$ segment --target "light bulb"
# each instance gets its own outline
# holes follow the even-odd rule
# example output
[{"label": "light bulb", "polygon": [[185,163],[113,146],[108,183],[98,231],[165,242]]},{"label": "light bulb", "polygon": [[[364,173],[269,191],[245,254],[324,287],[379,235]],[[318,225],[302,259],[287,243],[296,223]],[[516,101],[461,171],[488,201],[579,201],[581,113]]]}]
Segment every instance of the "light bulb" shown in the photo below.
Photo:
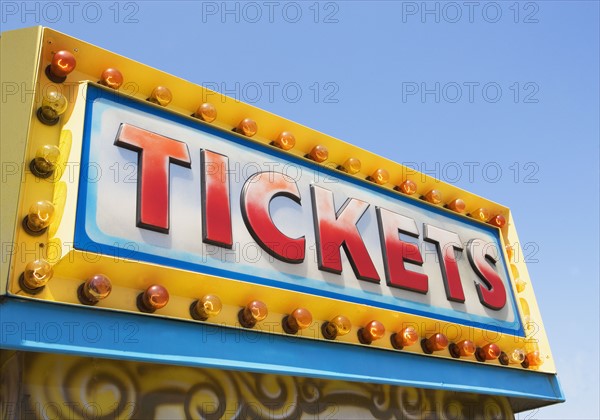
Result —
[{"label": "light bulb", "polygon": [[42,259],[38,259],[30,262],[26,265],[23,273],[19,279],[19,283],[22,289],[30,294],[36,294],[42,291],[44,287],[52,278],[54,273],[53,268],[48,262]]},{"label": "light bulb", "polygon": [[489,220],[489,223],[497,227],[501,228],[505,226],[506,222],[506,218],[502,215],[501,214],[495,216]]},{"label": "light bulb", "polygon": [[51,90],[44,93],[42,100],[42,106],[37,111],[37,116],[40,122],[46,125],[54,125],[59,121],[59,117],[65,113],[68,107],[68,102],[64,95],[59,92],[54,90]]},{"label": "light bulb", "polygon": [[313,148],[310,152],[307,157],[308,157],[316,162],[321,163],[327,160],[328,158],[328,150],[325,146],[321,145],[317,145],[313,147]]},{"label": "light bulb", "polygon": [[380,168],[373,172],[374,173],[370,176],[370,180],[371,180],[377,184],[380,185],[386,184],[389,180],[389,174],[387,170]]},{"label": "light bulb", "polygon": [[425,200],[433,204],[440,204],[442,200],[441,196],[441,192],[437,191],[439,190],[432,189],[424,196]]},{"label": "light bulb", "polygon": [[322,324],[321,329],[324,338],[331,340],[335,339],[338,336],[342,336],[348,334],[351,330],[352,326],[350,320],[346,317],[342,315],[338,315],[333,319]]},{"label": "light bulb", "polygon": [[458,198],[448,204],[448,208],[458,213],[462,213],[464,212],[466,207],[466,204],[462,199]]},{"label": "light bulb", "polygon": [[36,202],[30,207],[28,215],[23,220],[22,226],[27,233],[33,236],[39,236],[43,234],[51,223],[54,217],[55,210],[54,205],[49,201],[45,200],[41,200]]},{"label": "light bulb", "polygon": [[143,292],[138,295],[137,304],[139,310],[143,312],[152,313],[166,306],[169,300],[169,294],[166,288],[161,285],[156,284],[150,286]]},{"label": "light bulb", "polygon": [[217,111],[215,106],[211,103],[205,102],[200,105],[195,112],[193,116],[202,120],[209,123],[214,121],[217,117]]},{"label": "light bulb", "polygon": [[527,354],[522,364],[525,367],[538,367],[542,365],[543,364],[543,360],[539,351],[534,351]]},{"label": "light bulb", "polygon": [[515,281],[515,283],[516,289],[518,293],[522,293],[525,289],[527,284],[526,282],[519,278],[518,277]]},{"label": "light bulb", "polygon": [[499,358],[501,351],[498,345],[493,343],[491,343],[481,347],[477,347],[475,354],[477,360],[481,362],[488,360],[494,360]]},{"label": "light bulb", "polygon": [[239,311],[238,315],[238,319],[241,325],[246,328],[252,328],[259,322],[263,320],[267,317],[268,313],[267,305],[263,302],[258,300],[254,300],[249,303],[243,308]]},{"label": "light bulb", "polygon": [[397,349],[402,349],[405,347],[413,345],[417,342],[419,337],[417,332],[414,327],[409,326],[400,331],[396,333],[392,334],[391,338],[392,346]]},{"label": "light bulb", "polygon": [[215,295],[208,294],[204,296],[200,299],[193,302],[190,308],[190,312],[193,318],[195,319],[204,321],[211,317],[217,316],[221,312],[222,308],[222,304],[220,298]]},{"label": "light bulb", "polygon": [[421,340],[421,346],[423,350],[426,354],[431,354],[434,352],[443,350],[448,347],[448,339],[444,334],[440,333],[436,333],[428,338]]},{"label": "light bulb", "polygon": [[449,346],[449,352],[453,358],[468,357],[472,356],[476,352],[476,348],[475,344],[470,340],[464,340],[457,343],[451,343]]},{"label": "light bulb", "polygon": [[112,290],[112,284],[110,279],[106,276],[102,274],[97,274],[87,279],[84,283],[82,283],[78,290],[78,297],[81,303],[89,305],[94,305],[109,296]]},{"label": "light bulb", "polygon": [[341,169],[350,174],[355,174],[359,172],[360,172],[361,166],[361,161],[358,159],[353,157],[349,157],[340,168]]},{"label": "light bulb", "polygon": [[116,90],[121,86],[124,80],[122,73],[118,69],[114,68],[107,68],[102,72],[99,83],[103,85],[111,88]]},{"label": "light bulb", "polygon": [[287,131],[282,131],[278,136],[272,143],[274,145],[286,151],[292,149],[295,145],[296,142],[295,137],[292,133]]},{"label": "light bulb", "polygon": [[48,78],[52,81],[56,83],[62,83],[66,80],[66,76],[74,70],[76,66],[76,60],[73,54],[65,50],[61,50],[53,54],[50,65],[47,66],[45,71]]},{"label": "light bulb", "polygon": [[358,331],[358,335],[359,341],[363,344],[370,344],[374,341],[382,338],[385,334],[385,328],[383,324],[379,321],[373,320],[366,325]]},{"label": "light bulb", "polygon": [[60,149],[54,145],[44,145],[37,150],[34,158],[30,163],[30,170],[37,178],[47,178],[52,175],[60,158]]},{"label": "light bulb", "polygon": [[166,106],[172,101],[173,97],[171,91],[167,87],[161,86],[156,86],[147,100],[151,102],[157,104],[161,106]]},{"label": "light bulb", "polygon": [[473,212],[472,211],[471,216],[476,219],[483,222],[487,222],[489,220],[490,216],[490,211],[485,208],[479,208]]},{"label": "light bulb", "polygon": [[312,323],[312,315],[307,309],[303,308],[297,308],[289,315],[283,318],[282,327],[285,332],[289,334],[296,334],[300,330],[308,328]]},{"label": "light bulb", "polygon": [[416,193],[417,189],[417,185],[414,181],[410,180],[405,180],[404,182],[397,187],[395,188],[399,191],[407,195],[412,195]]},{"label": "light bulb", "polygon": [[246,119],[241,120],[237,127],[236,127],[234,131],[245,136],[250,137],[254,136],[257,132],[258,128],[257,123],[253,119],[249,118],[244,118]]}]

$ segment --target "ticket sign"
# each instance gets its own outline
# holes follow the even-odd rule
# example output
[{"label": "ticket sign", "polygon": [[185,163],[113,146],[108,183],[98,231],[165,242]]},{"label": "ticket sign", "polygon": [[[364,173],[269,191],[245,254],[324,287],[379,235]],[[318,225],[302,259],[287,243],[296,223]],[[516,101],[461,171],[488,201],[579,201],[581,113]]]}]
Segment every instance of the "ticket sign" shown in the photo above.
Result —
[{"label": "ticket sign", "polygon": [[86,111],[74,247],[82,250],[134,259],[139,261],[382,308],[520,336],[524,335],[512,290],[498,228],[457,215],[448,210],[386,190],[336,169],[317,165],[306,158],[290,155],[272,146],[252,143],[238,134],[217,129],[140,101],[100,93],[99,89],[89,85]]}]

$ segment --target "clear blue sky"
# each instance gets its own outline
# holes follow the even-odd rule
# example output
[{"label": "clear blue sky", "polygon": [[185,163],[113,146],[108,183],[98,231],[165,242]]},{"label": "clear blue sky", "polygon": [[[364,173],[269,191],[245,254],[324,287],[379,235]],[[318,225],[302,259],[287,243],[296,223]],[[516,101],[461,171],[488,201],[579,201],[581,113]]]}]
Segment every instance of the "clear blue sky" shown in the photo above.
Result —
[{"label": "clear blue sky", "polygon": [[414,164],[442,179],[512,208],[522,243],[528,243],[529,268],[568,402],[527,414],[531,418],[599,418],[599,184],[599,7],[597,1],[479,2],[435,2],[369,1],[228,3],[216,2],[170,1],[112,2],[52,2],[56,5],[2,1],[2,31],[37,25],[48,26],[199,84],[211,87],[399,162]]}]

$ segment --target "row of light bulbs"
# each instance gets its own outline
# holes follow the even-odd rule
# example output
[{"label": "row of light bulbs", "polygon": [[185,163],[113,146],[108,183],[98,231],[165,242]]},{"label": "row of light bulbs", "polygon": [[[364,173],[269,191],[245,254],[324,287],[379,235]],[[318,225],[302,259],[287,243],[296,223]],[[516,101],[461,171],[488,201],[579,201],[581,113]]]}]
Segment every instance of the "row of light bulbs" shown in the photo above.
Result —
[{"label": "row of light bulbs", "polygon": [[[37,114],[40,121],[45,124],[52,125],[57,123],[60,117],[66,110],[68,106],[66,98],[58,92],[50,91],[45,94]],[[65,81],[68,74],[74,70],[76,65],[75,56],[64,49],[54,54],[50,64],[46,69],[46,75],[53,81],[60,83]],[[56,150],[50,150],[52,146],[45,146],[36,153],[35,164],[32,172],[38,176],[47,177],[52,173],[58,159]],[[484,208],[479,208],[467,215],[477,220],[489,223],[501,229],[506,223],[506,219],[502,214],[494,215]],[[117,90],[122,84],[124,79],[120,71],[115,68],[106,68],[101,75],[98,83]],[[147,100],[161,106],[166,106],[174,99],[171,92],[166,86],[156,86]],[[206,102],[200,105],[192,116],[209,123],[214,121],[217,117],[217,110],[213,104]],[[233,130],[238,133],[248,137],[254,136],[258,131],[258,124],[252,118],[244,118]],[[290,150],[295,147],[296,141],[295,137],[290,131],[283,131],[271,144],[284,150]],[[328,160],[329,156],[328,149],[323,145],[316,145],[304,156],[318,163],[322,163]],[[358,174],[361,169],[361,161],[357,158],[351,157],[346,160],[338,169],[350,174]],[[387,169],[379,168],[366,179],[379,185],[386,185],[390,179]],[[408,179],[393,189],[408,195],[414,195],[417,191],[417,184],[413,181]],[[439,190],[433,189],[420,197],[430,203],[437,205],[442,204],[442,196]],[[466,209],[466,202],[458,197],[444,206],[458,213],[464,213]]]},{"label": "row of light bulbs", "polygon": [[[451,343],[443,333],[436,333],[420,340],[421,349],[428,355],[448,349],[449,354],[454,358],[470,358],[474,356],[476,360],[483,362],[497,360],[503,365],[520,364],[524,367],[537,367],[543,363],[538,351],[527,353],[517,348],[508,353],[503,352],[497,344],[491,343],[478,347],[470,339]],[[19,281],[22,289],[31,294],[36,294],[42,291],[53,276],[53,268],[47,261],[39,259],[28,263]],[[109,296],[112,290],[112,281],[104,274],[95,274],[79,285],[77,294],[80,302],[86,305],[95,305]],[[169,292],[163,285],[153,284],[137,295],[136,304],[139,311],[146,313],[152,313],[166,306],[169,301]],[[189,311],[190,315],[195,320],[205,321],[221,313],[222,303],[217,295],[207,294],[191,303]],[[238,322],[245,328],[253,328],[268,316],[267,304],[259,300],[253,300],[238,311]],[[296,334],[301,330],[308,328],[313,324],[312,314],[307,308],[298,307],[282,319],[282,329],[288,334]],[[350,321],[345,315],[339,315],[321,324],[321,332],[324,339],[332,340],[349,333],[353,327]],[[384,325],[375,319],[358,329],[357,336],[360,343],[368,345],[383,338],[386,332]],[[414,327],[410,326],[392,334],[390,338],[392,346],[400,351],[419,342],[419,335]]]}]

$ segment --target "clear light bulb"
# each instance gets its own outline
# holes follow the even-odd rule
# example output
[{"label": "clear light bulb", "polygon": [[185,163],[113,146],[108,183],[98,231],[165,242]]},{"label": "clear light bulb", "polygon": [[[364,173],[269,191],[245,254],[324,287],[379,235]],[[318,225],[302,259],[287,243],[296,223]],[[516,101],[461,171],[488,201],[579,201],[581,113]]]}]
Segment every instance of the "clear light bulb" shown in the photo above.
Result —
[{"label": "clear light bulb", "polygon": [[28,214],[24,220],[23,227],[30,235],[37,236],[43,234],[54,218],[55,210],[53,203],[46,200],[41,200],[34,203],[30,208]]},{"label": "clear light bulb", "polygon": [[26,289],[29,289],[34,291],[39,290],[45,286],[52,278],[54,273],[53,268],[50,263],[42,259],[38,259],[30,262],[26,266],[22,278],[22,286],[24,285]]},{"label": "clear light bulb", "polygon": [[46,178],[52,175],[60,158],[60,149],[54,145],[44,145],[37,150],[34,158],[30,164],[30,169],[34,175],[40,178]]},{"label": "clear light bulb", "polygon": [[65,96],[59,92],[54,90],[51,90],[44,93],[42,100],[42,105],[37,112],[38,119],[44,124],[49,125],[54,125],[59,121],[59,117],[65,113],[68,107],[68,102]]}]

